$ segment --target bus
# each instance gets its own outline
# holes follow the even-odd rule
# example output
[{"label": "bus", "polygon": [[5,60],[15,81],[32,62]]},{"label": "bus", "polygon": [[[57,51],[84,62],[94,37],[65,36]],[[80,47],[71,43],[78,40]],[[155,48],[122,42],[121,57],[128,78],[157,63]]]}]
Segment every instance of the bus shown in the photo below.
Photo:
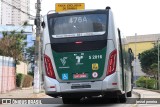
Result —
[{"label": "bus", "polygon": [[132,63],[133,57],[132,59],[133,54],[131,49],[127,45],[127,40],[121,35],[121,31],[115,26],[114,19],[110,6],[105,9],[89,10],[81,10],[50,13],[44,16],[42,24],[43,30],[42,38],[43,44],[42,48],[43,54],[43,71],[44,85],[45,93],[50,96],[57,98],[58,97],[62,97],[63,103],[66,104],[74,103],[78,103],[84,98],[101,97],[105,99],[113,98],[125,103],[127,97],[131,97],[132,93],[132,79],[133,75],[131,61]]}]

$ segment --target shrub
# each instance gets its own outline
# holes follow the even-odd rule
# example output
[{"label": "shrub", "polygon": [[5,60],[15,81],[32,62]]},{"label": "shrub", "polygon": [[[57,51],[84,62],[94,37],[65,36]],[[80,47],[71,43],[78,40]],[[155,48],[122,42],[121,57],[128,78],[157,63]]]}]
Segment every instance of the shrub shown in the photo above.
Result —
[{"label": "shrub", "polygon": [[146,88],[151,89],[156,89],[156,86],[157,80],[156,80],[152,78],[147,78],[146,83]]},{"label": "shrub", "polygon": [[34,77],[34,72],[28,72],[28,75],[32,75],[30,76]]},{"label": "shrub", "polygon": [[146,84],[146,78],[143,76],[141,76],[141,78],[140,76],[136,82],[136,84],[138,87],[142,87],[145,88]]},{"label": "shrub", "polygon": [[136,82],[137,86],[140,87],[151,89],[156,89],[156,86],[157,80],[156,80],[152,78],[141,76],[141,78],[140,76]]},{"label": "shrub", "polygon": [[33,77],[29,75],[25,75],[23,82],[22,87],[28,87],[32,86]]},{"label": "shrub", "polygon": [[24,74],[19,73],[17,74],[16,75],[16,86],[18,87],[22,87],[23,80],[24,78]]}]

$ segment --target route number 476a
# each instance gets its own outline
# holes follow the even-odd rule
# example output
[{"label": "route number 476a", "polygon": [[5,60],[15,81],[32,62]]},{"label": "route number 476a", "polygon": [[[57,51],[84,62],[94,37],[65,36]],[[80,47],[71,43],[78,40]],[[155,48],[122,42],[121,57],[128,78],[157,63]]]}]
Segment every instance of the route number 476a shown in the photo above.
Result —
[{"label": "route number 476a", "polygon": [[84,23],[85,22],[86,23],[87,22],[87,18],[84,16],[82,17],[71,17],[69,21],[69,23]]}]

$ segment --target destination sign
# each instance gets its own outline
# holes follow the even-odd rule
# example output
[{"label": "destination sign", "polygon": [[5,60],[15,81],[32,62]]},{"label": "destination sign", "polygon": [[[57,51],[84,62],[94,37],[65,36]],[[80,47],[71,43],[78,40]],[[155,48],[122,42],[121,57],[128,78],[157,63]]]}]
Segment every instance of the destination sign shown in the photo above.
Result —
[{"label": "destination sign", "polygon": [[56,3],[55,8],[56,12],[61,12],[69,10],[84,10],[85,8],[85,4],[83,3]]}]

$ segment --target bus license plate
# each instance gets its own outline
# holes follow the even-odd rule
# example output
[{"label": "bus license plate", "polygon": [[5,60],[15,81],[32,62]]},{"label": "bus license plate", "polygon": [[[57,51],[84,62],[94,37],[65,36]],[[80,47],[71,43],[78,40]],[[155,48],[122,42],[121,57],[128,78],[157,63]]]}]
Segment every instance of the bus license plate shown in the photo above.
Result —
[{"label": "bus license plate", "polygon": [[89,76],[86,74],[73,74],[73,78],[76,79],[87,78]]}]

